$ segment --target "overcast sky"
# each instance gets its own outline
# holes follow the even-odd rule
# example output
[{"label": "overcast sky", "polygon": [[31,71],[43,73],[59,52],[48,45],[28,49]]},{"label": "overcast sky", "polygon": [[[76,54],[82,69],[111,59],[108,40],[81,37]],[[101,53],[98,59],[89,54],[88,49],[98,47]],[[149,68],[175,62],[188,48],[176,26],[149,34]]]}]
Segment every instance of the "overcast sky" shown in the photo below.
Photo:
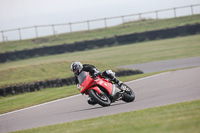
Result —
[{"label": "overcast sky", "polygon": [[0,31],[3,30],[22,27],[38,25],[46,24],[50,24],[65,23],[85,20],[108,17],[124,15],[157,10],[162,9],[196,4],[200,4],[200,0],[0,0]]},{"label": "overcast sky", "polygon": [[[46,25],[66,23],[89,20],[93,19],[106,18],[115,16],[119,16],[146,12],[159,10],[171,8],[176,7],[200,4],[200,0],[0,0],[0,31],[14,29],[39,25]],[[12,32],[4,32],[4,36],[9,40],[15,39],[19,39],[18,31]],[[22,38],[32,38],[36,36],[35,30],[27,33],[22,33]],[[50,31],[44,31],[44,35],[42,35],[42,31],[38,32],[39,36],[43,36],[47,33],[52,34],[52,27]],[[189,8],[184,11],[179,11],[179,14],[183,12],[187,13],[187,12],[191,14],[191,9]],[[194,8],[194,12],[200,13],[200,6]],[[81,26],[76,26],[73,30],[76,28],[81,28]],[[56,29],[58,34],[62,32]],[[2,34],[0,37],[0,41],[2,41]],[[170,14],[173,15],[173,9]],[[163,14],[159,15],[159,17],[165,15]]]}]

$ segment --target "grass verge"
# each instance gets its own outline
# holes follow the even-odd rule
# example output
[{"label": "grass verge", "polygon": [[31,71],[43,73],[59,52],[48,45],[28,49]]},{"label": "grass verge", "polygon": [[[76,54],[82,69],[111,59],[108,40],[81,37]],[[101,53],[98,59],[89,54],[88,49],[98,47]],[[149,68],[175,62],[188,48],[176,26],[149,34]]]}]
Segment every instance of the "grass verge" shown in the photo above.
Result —
[{"label": "grass verge", "polygon": [[[33,92],[20,94],[7,96],[8,97],[0,97],[0,114],[1,114],[16,110],[40,104],[54,100],[55,100],[70,96],[77,94],[81,94],[80,93],[74,84],[70,86],[68,86],[56,88],[42,89],[43,90]],[[161,71],[163,72],[158,72],[142,74],[129,76],[119,77],[119,80],[126,82],[142,78],[165,72],[168,72],[166,71]],[[174,70],[169,70],[171,71],[182,70],[180,69],[172,69]],[[188,69],[186,68],[181,68],[184,69]]]},{"label": "grass verge", "polygon": [[193,101],[164,106],[135,111],[113,115],[84,120],[67,123],[54,125],[21,131],[14,132],[16,133],[47,133],[45,132],[52,133],[58,132],[61,133],[86,133],[91,132],[100,133],[104,132],[105,133],[119,133],[123,132],[130,133],[134,132],[141,133],[147,133],[145,132],[152,133],[188,133],[192,132],[193,133],[199,133],[200,129],[200,100],[195,100],[197,101]]},{"label": "grass verge", "polygon": [[200,38],[198,34],[193,36],[181,37],[177,38],[152,41],[133,44],[106,48],[91,50],[84,51],[80,52],[69,53],[51,56],[40,57],[36,58],[19,61],[9,62],[0,65],[0,86],[12,84],[32,82],[40,80],[52,79],[59,78],[63,78],[68,77],[73,75],[70,71],[70,65],[73,61],[77,60],[83,63],[87,63],[95,65],[100,71],[107,70],[105,69],[110,69],[114,70],[118,65],[136,64],[164,60],[200,56]]},{"label": "grass verge", "polygon": [[[70,69],[70,64],[71,66],[72,61],[58,61],[56,62],[44,63],[31,65],[20,67],[8,68],[4,70],[0,70],[0,87],[3,86],[7,86],[11,85],[29,83],[33,83],[39,81],[43,81],[47,80],[65,78],[72,77],[73,75]],[[90,63],[96,66],[98,66],[98,69],[103,70],[101,71],[108,69],[117,70],[117,69],[108,65],[95,61],[82,61],[82,63]]]},{"label": "grass verge", "polygon": [[62,61],[71,61],[71,62],[75,60],[82,61],[96,61],[116,67],[117,66],[122,65],[133,64],[137,64],[155,61],[183,58],[187,57],[191,57],[200,56],[200,52],[199,54],[200,48],[200,39],[199,35],[191,35],[193,36],[180,37],[168,39],[159,40],[143,42],[131,44],[127,45],[96,49],[92,50],[88,50],[79,52],[68,53],[41,57],[37,57],[30,59],[23,60],[19,61],[7,62],[3,64],[0,64],[0,70],[4,70],[9,68],[27,66],[32,65],[36,65],[46,63],[56,63]]},{"label": "grass verge", "polygon": [[51,46],[60,44],[78,42],[78,41],[91,40],[98,39],[106,37],[111,37],[117,35],[122,35],[124,34],[144,32],[146,31],[162,29],[169,28],[186,25],[189,24],[199,23],[200,21],[200,15],[195,15],[191,16],[180,17],[176,18],[168,19],[150,20],[133,22],[125,23],[125,24],[107,28],[105,29],[101,29],[86,31],[76,32],[72,33],[60,34],[57,36],[51,36],[43,37],[35,39],[31,39],[22,41],[10,41],[6,43],[4,43],[0,42],[0,53],[8,51],[12,51],[25,49],[29,49],[41,47],[46,46]]},{"label": "grass verge", "polygon": [[[0,114],[1,114],[12,111],[39,104],[62,98],[77,94],[81,94],[80,93],[74,84],[73,86],[68,86],[56,88],[42,89],[39,91],[14,95],[9,95],[5,97],[0,97]],[[119,79],[124,82],[125,82],[141,78],[153,75],[158,73],[160,72],[156,72],[154,73],[144,74],[136,75],[121,77]]]},{"label": "grass verge", "polygon": [[75,85],[71,85],[73,86],[68,86],[56,88],[42,89],[39,91],[31,92],[27,93],[19,94],[12,96],[11,95],[6,97],[0,97],[0,114],[16,110],[32,106],[51,101],[62,98],[74,95],[79,93],[78,90]]}]

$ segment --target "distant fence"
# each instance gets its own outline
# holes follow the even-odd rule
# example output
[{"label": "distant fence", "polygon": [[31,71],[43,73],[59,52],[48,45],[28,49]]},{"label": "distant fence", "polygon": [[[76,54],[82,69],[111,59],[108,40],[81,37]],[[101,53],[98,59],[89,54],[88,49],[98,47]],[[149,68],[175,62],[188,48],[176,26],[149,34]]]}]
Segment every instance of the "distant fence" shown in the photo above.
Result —
[{"label": "distant fence", "polygon": [[[83,31],[90,30],[100,28],[106,28],[114,25],[123,24],[127,22],[134,21],[142,20],[144,18],[148,17],[152,19],[172,18],[177,17],[189,15],[199,14],[200,12],[200,3],[196,5],[184,6],[161,10],[154,11],[128,15],[111,17],[84,21],[77,22],[73,22],[61,24],[41,25],[36,26],[26,27],[14,29],[0,31],[2,35],[2,42],[6,42],[12,40],[22,40],[26,39],[42,37],[43,36],[54,35],[58,35],[58,34],[71,32],[80,31],[85,30]],[[165,15],[160,13],[166,13],[166,10],[168,14],[167,16],[169,17],[161,17]],[[183,14],[183,9],[187,12]],[[10,39],[10,36],[14,38]]]},{"label": "distant fence", "polygon": [[21,59],[32,58],[30,57],[38,56],[51,55],[60,54],[68,52],[81,51],[88,49],[100,48],[105,46],[120,45],[148,40],[152,40],[170,38],[180,36],[192,35],[200,33],[200,23],[197,23],[197,24],[181,26],[173,28],[162,29],[158,30],[150,31],[139,33],[134,33],[123,35],[114,36],[112,37],[99,39],[77,42],[69,44],[64,44],[52,46],[47,46],[39,48],[21,50],[19,51],[0,53],[0,63],[3,63],[7,61],[11,61]]}]

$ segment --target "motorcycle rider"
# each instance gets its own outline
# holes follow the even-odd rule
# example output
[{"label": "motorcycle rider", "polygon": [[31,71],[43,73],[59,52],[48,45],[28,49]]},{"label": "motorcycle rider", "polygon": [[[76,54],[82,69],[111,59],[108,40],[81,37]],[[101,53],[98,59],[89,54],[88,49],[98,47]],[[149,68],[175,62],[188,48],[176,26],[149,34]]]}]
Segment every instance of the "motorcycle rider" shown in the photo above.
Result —
[{"label": "motorcycle rider", "polygon": [[[77,76],[83,71],[89,72],[91,74],[89,75],[97,76],[99,75],[104,78],[108,78],[111,82],[112,81],[120,87],[121,87],[123,83],[115,77],[115,73],[111,70],[104,71],[100,73],[101,72],[97,69],[96,68],[95,66],[88,64],[81,64],[80,62],[76,61],[72,63],[71,66],[71,71],[74,73],[75,77],[75,83],[77,84],[77,88],[79,88],[79,84]],[[89,95],[88,100],[88,104],[94,105],[95,104],[96,104],[94,100],[93,101]]]}]

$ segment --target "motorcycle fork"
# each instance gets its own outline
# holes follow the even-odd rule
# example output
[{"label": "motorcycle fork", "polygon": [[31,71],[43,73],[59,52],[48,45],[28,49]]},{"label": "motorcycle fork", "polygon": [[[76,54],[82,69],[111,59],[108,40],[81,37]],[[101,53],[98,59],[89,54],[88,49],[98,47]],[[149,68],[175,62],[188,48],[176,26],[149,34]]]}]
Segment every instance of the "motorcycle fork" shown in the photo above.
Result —
[{"label": "motorcycle fork", "polygon": [[116,86],[114,83],[113,86],[111,96],[113,100],[113,101],[117,101],[122,99],[123,97],[123,93],[125,92],[123,92],[117,87]]}]

